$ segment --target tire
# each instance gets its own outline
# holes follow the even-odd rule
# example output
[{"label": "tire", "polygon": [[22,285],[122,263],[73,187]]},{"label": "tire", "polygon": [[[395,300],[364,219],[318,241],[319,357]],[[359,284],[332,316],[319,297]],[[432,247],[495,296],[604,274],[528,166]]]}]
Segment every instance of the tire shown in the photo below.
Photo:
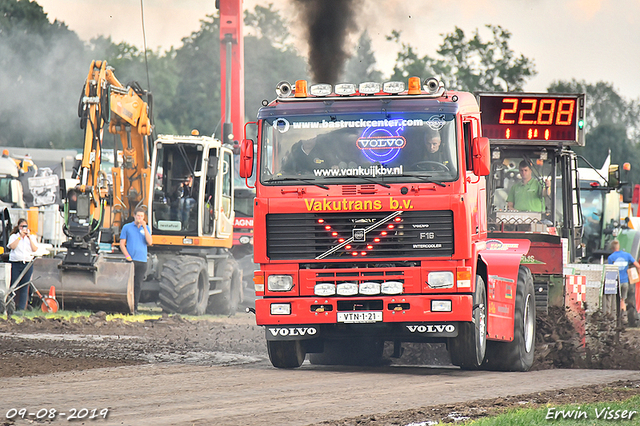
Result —
[{"label": "tire", "polygon": [[159,286],[160,290],[159,294],[160,304],[164,311],[190,315],[203,315],[206,311],[209,294],[209,280],[205,259],[193,256],[178,256],[168,259],[164,262]]},{"label": "tire", "polygon": [[324,345],[324,351],[321,353],[309,353],[309,362],[314,365],[338,365],[361,366],[374,366],[384,364],[383,355],[384,345],[384,341],[378,339],[368,338],[356,338],[358,339],[340,340],[325,340]]},{"label": "tire", "polygon": [[277,368],[297,368],[301,366],[304,361],[306,355],[301,342],[299,341],[267,341],[267,346],[269,358],[273,366]]},{"label": "tire", "polygon": [[515,371],[524,372],[530,369],[534,361],[536,326],[535,292],[531,273],[528,268],[520,265],[517,283],[514,322],[514,339],[510,342],[488,342],[487,355],[483,368],[499,371]]},{"label": "tire", "polygon": [[487,346],[487,311],[486,290],[484,281],[481,276],[477,275],[475,290],[473,296],[473,317],[472,322],[460,322],[458,337],[449,339],[449,350],[452,363],[464,369],[474,370],[480,368],[484,360]]},{"label": "tire", "polygon": [[231,255],[226,259],[222,260],[216,269],[216,277],[222,277],[221,285],[223,292],[212,296],[207,307],[207,312],[216,315],[233,315],[237,312],[239,304],[243,301],[243,294],[242,273],[236,260]]}]

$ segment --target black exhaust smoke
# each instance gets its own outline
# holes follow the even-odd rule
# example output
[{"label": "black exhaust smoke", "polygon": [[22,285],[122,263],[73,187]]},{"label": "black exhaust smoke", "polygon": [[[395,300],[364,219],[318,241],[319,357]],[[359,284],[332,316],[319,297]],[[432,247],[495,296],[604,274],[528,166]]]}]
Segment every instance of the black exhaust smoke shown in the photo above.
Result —
[{"label": "black exhaust smoke", "polygon": [[337,83],[347,60],[350,55],[347,51],[346,43],[348,35],[357,30],[355,15],[358,7],[362,4],[362,0],[294,0],[301,13],[301,20],[305,26],[309,45],[309,63],[311,75],[316,83],[328,83],[333,84]]}]

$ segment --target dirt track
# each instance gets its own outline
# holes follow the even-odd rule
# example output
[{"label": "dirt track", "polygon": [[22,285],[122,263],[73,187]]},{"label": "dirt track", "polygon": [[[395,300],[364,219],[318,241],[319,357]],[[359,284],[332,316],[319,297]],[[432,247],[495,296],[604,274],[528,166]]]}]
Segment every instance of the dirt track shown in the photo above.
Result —
[{"label": "dirt track", "polygon": [[[18,324],[0,320],[0,377],[4,377],[0,412],[4,421],[8,409],[26,407],[33,413],[42,408],[54,408],[67,414],[71,408],[110,408],[108,420],[94,420],[96,424],[154,425],[165,424],[204,425],[299,424],[362,425],[407,424],[460,416],[475,417],[506,407],[561,402],[585,402],[591,399],[615,399],[611,391],[603,392],[602,385],[619,381],[620,399],[640,392],[640,371],[606,370],[550,369],[521,373],[467,372],[451,367],[424,367],[424,359],[416,356],[418,348],[410,348],[401,359],[388,366],[371,368],[321,367],[305,364],[298,370],[277,370],[268,363],[262,329],[254,325],[252,316],[240,314],[235,317],[193,322],[174,317],[138,324],[105,321],[99,316],[76,321],[38,320]],[[446,352],[436,350],[429,363],[447,364]],[[59,415],[57,422],[67,420]]]}]

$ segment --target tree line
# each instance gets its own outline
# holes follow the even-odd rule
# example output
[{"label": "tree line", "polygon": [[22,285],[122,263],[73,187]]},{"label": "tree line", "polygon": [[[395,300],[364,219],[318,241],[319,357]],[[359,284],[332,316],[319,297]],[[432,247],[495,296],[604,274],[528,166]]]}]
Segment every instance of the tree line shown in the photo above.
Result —
[{"label": "tree line", "polygon": [[[123,84],[135,81],[154,94],[153,114],[157,133],[188,134],[196,128],[202,134],[221,134],[220,115],[219,19],[217,14],[207,15],[200,21],[200,28],[184,38],[180,47],[145,52],[135,46],[126,42],[116,43],[109,37],[99,36],[85,43],[61,21],[50,22],[39,3],[27,0],[0,0],[0,142],[2,146],[69,148],[79,149],[83,144],[77,111],[81,93],[91,60],[104,59],[116,69],[116,75]],[[443,36],[435,55],[420,56],[415,47],[403,41],[401,32],[393,30],[387,38],[396,44],[398,52],[390,80],[435,76],[441,79],[449,89],[472,91],[522,91],[526,81],[536,75],[535,61],[509,48],[511,33],[500,26],[487,25],[486,38],[477,29],[468,35],[458,27]],[[307,60],[295,49],[288,22],[271,4],[245,11],[244,22],[251,35],[245,36],[245,115],[248,121],[254,119],[262,101],[274,99],[274,87],[281,80],[309,79]],[[594,165],[600,166],[610,148],[613,163],[631,162],[636,168],[640,167],[640,150],[637,143],[640,138],[640,100],[628,100],[618,93],[612,83],[601,81],[593,83],[573,80],[553,82],[548,88],[548,92],[587,93],[586,147],[578,150]],[[381,81],[386,77],[378,69],[368,33],[363,30],[350,58],[341,70],[344,82]],[[633,171],[634,182],[640,180],[640,172]]]}]

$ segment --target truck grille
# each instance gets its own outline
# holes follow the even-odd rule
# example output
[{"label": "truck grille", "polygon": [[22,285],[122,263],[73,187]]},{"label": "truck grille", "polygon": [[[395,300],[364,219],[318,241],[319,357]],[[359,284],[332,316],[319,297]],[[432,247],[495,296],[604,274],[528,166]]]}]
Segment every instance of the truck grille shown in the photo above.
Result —
[{"label": "truck grille", "polygon": [[[451,211],[408,211],[377,226],[373,226],[388,217],[392,212],[362,212],[283,214],[270,214],[266,215],[267,233],[267,256],[273,260],[300,259],[314,259],[320,256],[324,259],[352,259],[360,261],[371,258],[386,258],[437,257],[450,256],[454,253],[453,242],[453,215]],[[325,253],[353,237],[353,241],[329,254]]]}]

